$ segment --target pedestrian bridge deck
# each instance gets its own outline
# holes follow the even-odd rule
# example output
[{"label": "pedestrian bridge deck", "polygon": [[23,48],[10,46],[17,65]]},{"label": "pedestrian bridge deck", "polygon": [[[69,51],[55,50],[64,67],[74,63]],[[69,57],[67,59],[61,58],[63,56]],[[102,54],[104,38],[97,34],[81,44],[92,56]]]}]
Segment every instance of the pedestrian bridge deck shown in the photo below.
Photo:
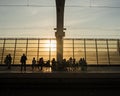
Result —
[{"label": "pedestrian bridge deck", "polygon": [[63,96],[70,95],[68,96],[72,96],[80,94],[84,96],[107,96],[113,94],[117,96],[119,94],[120,84],[120,66],[101,66],[103,67],[88,66],[87,71],[82,71],[78,68],[77,70],[61,71],[51,71],[50,67],[44,67],[42,71],[38,70],[39,69],[32,70],[31,66],[27,66],[27,70],[21,72],[20,70],[20,66],[12,66],[10,71],[7,68],[7,66],[0,66],[0,78],[1,92],[2,96],[34,96],[35,94],[38,95],[52,95],[59,94]]},{"label": "pedestrian bridge deck", "polygon": [[120,74],[120,66],[88,66],[86,71],[82,71],[80,67],[72,68],[67,68],[67,70],[65,71],[52,71],[51,67],[43,67],[43,70],[42,71],[36,67],[33,71],[31,66],[27,66],[26,69],[26,71],[22,71],[20,70],[20,66],[17,65],[16,67],[15,65],[10,68],[12,69],[7,69],[7,66],[0,66],[0,78],[118,78]]}]

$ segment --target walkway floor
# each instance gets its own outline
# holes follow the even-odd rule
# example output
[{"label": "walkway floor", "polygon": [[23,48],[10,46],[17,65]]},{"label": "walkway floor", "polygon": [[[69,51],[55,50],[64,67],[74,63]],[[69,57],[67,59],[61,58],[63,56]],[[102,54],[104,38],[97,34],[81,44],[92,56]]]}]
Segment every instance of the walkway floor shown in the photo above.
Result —
[{"label": "walkway floor", "polygon": [[[114,67],[116,66],[111,67],[113,66],[103,67],[97,67],[93,66],[95,67],[87,67],[87,71],[81,71],[81,68],[67,68],[67,71],[62,71],[63,74],[63,72],[66,73],[84,73],[82,72],[87,73],[120,73],[120,67],[118,66]],[[21,72],[20,66],[12,66],[10,70],[7,69],[7,66],[0,66],[0,73],[24,73],[22,72],[29,73],[51,73],[55,72],[54,73],[59,71],[52,71],[51,67],[43,67],[43,68],[42,72],[40,69],[36,68],[33,70],[32,70],[31,66],[27,66],[26,69],[26,71],[23,71]]]},{"label": "walkway floor", "polygon": [[119,94],[120,94],[120,67],[88,67],[87,71],[81,71],[81,69],[79,68],[75,68],[69,69],[68,67],[68,71],[52,71],[51,68],[44,67],[42,71],[35,69],[34,72],[30,66],[27,66],[27,71],[20,71],[20,66],[12,66],[11,70],[8,70],[6,66],[0,66],[0,83],[1,87],[0,96],[33,96],[37,95],[52,96],[56,96],[56,93],[58,96],[58,94],[62,96],[77,96],[78,94],[82,96],[110,96],[114,94],[116,96]]},{"label": "walkway floor", "polygon": [[37,68],[33,70],[32,69],[30,66],[27,66],[26,71],[22,71],[20,70],[20,66],[12,66],[10,71],[9,69],[8,71],[7,66],[0,66],[0,78],[11,78],[9,77],[15,78],[13,77],[17,78],[15,77],[27,78],[25,77],[30,78],[116,78],[120,77],[120,69],[119,65],[117,68],[117,66],[115,67],[109,66],[111,67],[89,67],[88,66],[87,71],[81,71],[81,69],[79,68],[67,68],[67,71],[51,71],[53,70],[49,67],[43,67],[43,70],[42,71]]}]

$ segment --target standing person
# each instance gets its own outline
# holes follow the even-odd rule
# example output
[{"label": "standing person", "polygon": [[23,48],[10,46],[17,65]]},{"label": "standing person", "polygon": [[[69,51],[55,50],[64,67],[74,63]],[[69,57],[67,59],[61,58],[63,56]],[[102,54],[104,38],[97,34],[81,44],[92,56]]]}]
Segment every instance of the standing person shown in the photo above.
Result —
[{"label": "standing person", "polygon": [[64,72],[65,71],[67,71],[67,63],[66,59],[63,59],[62,64]]},{"label": "standing person", "polygon": [[32,71],[35,67],[36,63],[35,56],[32,61]]},{"label": "standing person", "polygon": [[83,60],[84,71],[87,71],[87,63],[84,57]]},{"label": "standing person", "polygon": [[54,57],[52,60],[52,71],[56,71],[56,61]]},{"label": "standing person", "polygon": [[7,66],[8,69],[11,69],[11,65],[12,59],[11,54],[8,54],[5,58],[4,62]]},{"label": "standing person", "polygon": [[39,60],[39,64],[38,69],[40,65],[41,68],[40,70],[44,69],[43,68],[44,62],[44,60],[42,56]]},{"label": "standing person", "polygon": [[12,59],[11,54],[8,54],[8,69],[11,69],[11,65]]},{"label": "standing person", "polygon": [[73,58],[73,65],[72,63],[73,70],[74,72],[77,68],[76,67],[76,60],[77,59]]},{"label": "standing person", "polygon": [[79,61],[79,66],[82,72],[84,70],[83,67],[83,61],[81,57]]},{"label": "standing person", "polygon": [[26,62],[27,58],[24,53],[21,57],[20,61],[21,63],[21,72],[24,66],[24,71],[26,71]]},{"label": "standing person", "polygon": [[73,60],[71,56],[69,59],[69,71],[73,70],[72,69]]}]

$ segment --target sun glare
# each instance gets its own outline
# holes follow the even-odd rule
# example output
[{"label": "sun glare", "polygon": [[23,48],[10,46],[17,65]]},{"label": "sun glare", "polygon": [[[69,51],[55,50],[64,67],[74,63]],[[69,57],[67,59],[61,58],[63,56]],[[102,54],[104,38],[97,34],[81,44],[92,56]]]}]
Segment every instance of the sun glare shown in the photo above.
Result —
[{"label": "sun glare", "polygon": [[50,48],[51,51],[56,51],[56,41],[55,40],[53,41],[46,42],[45,46],[46,48]]}]

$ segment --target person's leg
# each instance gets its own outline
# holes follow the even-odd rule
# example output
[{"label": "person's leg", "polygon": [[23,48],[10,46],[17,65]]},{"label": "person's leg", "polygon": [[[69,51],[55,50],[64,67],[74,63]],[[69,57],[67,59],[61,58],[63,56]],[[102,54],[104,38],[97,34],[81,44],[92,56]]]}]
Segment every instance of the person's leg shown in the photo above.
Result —
[{"label": "person's leg", "polygon": [[8,68],[11,69],[11,63],[10,61],[9,66]]},{"label": "person's leg", "polygon": [[41,65],[41,71],[43,68],[42,63]]},{"label": "person's leg", "polygon": [[40,66],[38,63],[38,69],[39,71],[39,66]]},{"label": "person's leg", "polygon": [[33,63],[32,65],[32,71],[34,68]]}]

